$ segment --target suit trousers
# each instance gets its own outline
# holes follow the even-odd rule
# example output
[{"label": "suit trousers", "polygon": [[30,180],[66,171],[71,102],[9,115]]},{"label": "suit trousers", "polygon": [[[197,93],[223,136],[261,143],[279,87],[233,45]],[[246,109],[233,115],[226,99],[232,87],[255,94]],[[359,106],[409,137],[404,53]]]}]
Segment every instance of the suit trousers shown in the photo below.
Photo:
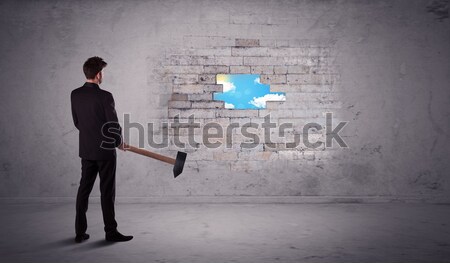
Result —
[{"label": "suit trousers", "polygon": [[82,169],[80,184],[78,190],[76,202],[76,208],[75,231],[77,235],[84,234],[87,229],[87,222],[86,213],[88,209],[89,197],[90,194],[97,176],[99,173],[100,181],[101,203],[105,233],[117,231],[117,223],[115,219],[115,212],[114,208],[115,196],[115,184],[116,162],[116,158],[109,160],[91,160],[81,159]]}]

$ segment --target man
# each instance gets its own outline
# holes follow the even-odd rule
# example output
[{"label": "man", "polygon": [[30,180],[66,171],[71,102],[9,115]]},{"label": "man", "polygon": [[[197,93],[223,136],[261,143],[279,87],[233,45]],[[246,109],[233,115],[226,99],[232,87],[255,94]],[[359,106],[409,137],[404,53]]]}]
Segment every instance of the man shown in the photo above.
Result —
[{"label": "man", "polygon": [[75,228],[76,234],[75,241],[79,243],[89,238],[89,236],[86,232],[87,228],[87,223],[86,214],[88,207],[89,196],[93,187],[98,172],[100,179],[101,203],[103,216],[105,235],[105,240],[117,242],[131,240],[134,236],[125,236],[118,232],[114,209],[115,191],[116,153],[115,147],[125,151],[126,144],[122,144],[121,130],[115,109],[113,96],[110,92],[100,89],[99,84],[101,84],[103,79],[103,70],[107,64],[101,57],[91,57],[83,64],[83,71],[86,77],[86,82],[83,86],[72,91],[71,96],[71,103],[73,120],[76,127],[79,131],[79,156],[81,159],[81,178],[78,190],[76,204],[76,213]]}]

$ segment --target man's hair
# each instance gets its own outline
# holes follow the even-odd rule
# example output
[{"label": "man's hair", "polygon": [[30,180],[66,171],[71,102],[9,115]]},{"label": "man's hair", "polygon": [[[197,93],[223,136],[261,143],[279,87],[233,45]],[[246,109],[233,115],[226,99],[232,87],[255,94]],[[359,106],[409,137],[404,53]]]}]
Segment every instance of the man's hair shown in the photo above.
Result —
[{"label": "man's hair", "polygon": [[105,67],[106,67],[107,63],[101,58],[97,56],[95,56],[86,60],[86,61],[83,66],[83,71],[86,77],[86,79],[94,79],[97,74]]}]

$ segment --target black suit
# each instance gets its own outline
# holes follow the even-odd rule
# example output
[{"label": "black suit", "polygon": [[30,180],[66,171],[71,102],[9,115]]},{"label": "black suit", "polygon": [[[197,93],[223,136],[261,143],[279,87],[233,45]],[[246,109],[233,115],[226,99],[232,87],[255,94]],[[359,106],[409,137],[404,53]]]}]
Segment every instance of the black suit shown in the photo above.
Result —
[{"label": "black suit", "polygon": [[115,148],[121,144],[121,130],[115,109],[113,97],[111,93],[101,89],[97,84],[86,82],[83,86],[72,91],[71,96],[71,103],[73,120],[76,127],[79,131],[79,157],[81,157],[82,173],[79,187],[77,195],[75,229],[77,234],[85,234],[87,227],[86,213],[88,208],[89,197],[98,172],[100,178],[101,202],[105,228],[105,232],[111,232],[116,231],[117,227],[114,210],[115,188],[116,154]]},{"label": "black suit", "polygon": [[74,123],[79,131],[79,156],[84,159],[93,160],[105,160],[114,159],[116,155],[115,147],[119,146],[121,142],[120,134],[121,130],[114,106],[114,99],[110,92],[100,89],[98,84],[86,82],[83,86],[72,91],[71,96],[72,112]]}]

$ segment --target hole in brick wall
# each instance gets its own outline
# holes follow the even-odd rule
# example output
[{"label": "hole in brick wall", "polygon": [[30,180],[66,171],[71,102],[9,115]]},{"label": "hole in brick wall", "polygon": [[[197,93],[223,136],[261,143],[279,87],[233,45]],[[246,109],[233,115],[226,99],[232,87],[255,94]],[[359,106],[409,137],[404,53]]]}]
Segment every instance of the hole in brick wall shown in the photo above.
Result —
[{"label": "hole in brick wall", "polygon": [[284,92],[270,92],[270,85],[261,83],[260,80],[260,75],[254,74],[217,74],[216,79],[217,84],[223,84],[223,92],[215,92],[213,96],[214,101],[215,100],[225,101],[225,108],[232,109],[262,109],[266,108],[266,101],[285,101],[286,97]]}]

